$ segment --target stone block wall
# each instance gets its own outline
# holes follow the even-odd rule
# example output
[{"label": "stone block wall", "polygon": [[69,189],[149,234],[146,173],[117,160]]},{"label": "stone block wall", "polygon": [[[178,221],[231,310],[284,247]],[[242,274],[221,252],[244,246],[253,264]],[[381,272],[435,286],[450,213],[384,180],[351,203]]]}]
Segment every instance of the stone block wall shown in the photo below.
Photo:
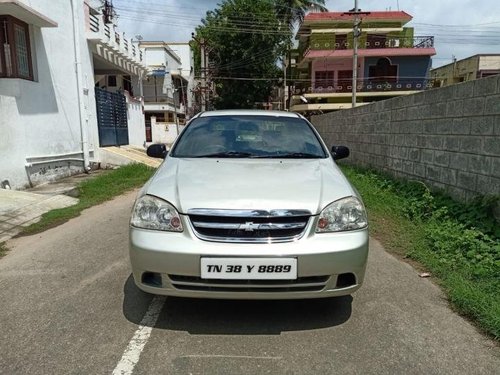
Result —
[{"label": "stone block wall", "polygon": [[339,111],[313,117],[312,122],[328,145],[344,145],[350,148],[351,156],[345,161],[356,165],[372,167],[397,177],[422,181],[431,187],[444,190],[457,199],[468,200],[479,195],[500,195],[500,75],[491,77],[377,102],[352,109]]}]

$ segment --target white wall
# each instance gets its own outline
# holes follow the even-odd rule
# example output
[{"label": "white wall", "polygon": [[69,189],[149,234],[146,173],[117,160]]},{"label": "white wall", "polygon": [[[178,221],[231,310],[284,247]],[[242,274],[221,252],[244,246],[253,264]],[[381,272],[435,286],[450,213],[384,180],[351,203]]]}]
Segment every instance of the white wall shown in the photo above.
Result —
[{"label": "white wall", "polygon": [[144,52],[144,63],[148,66],[154,65],[156,66],[160,66],[164,64],[166,65],[166,53],[163,47],[148,47],[147,49],[143,50]]},{"label": "white wall", "polygon": [[177,131],[180,133],[184,127],[183,125],[178,125],[171,123],[157,123],[154,115],[151,119],[152,137],[152,143],[161,143],[171,145],[173,144],[178,135]]},{"label": "white wall", "polygon": [[[72,158],[81,158],[81,141],[78,99],[75,69],[73,30],[70,1],[64,0],[20,0],[24,3],[58,23],[58,27],[41,29],[31,25],[31,43],[35,82],[19,79],[0,79],[0,126],[2,133],[0,140],[0,180],[9,180],[13,188],[21,188],[27,186],[31,180],[36,183],[83,169],[83,162],[64,162],[52,163],[26,168],[27,157],[33,157],[29,161],[45,160],[52,155],[61,160],[61,155],[70,154]],[[91,60],[87,57],[89,52],[85,37],[83,7],[78,9],[80,16],[80,40],[84,81],[83,91],[87,93],[85,100],[86,106],[86,120],[91,143],[88,148],[94,149],[97,129]]]},{"label": "white wall", "polygon": [[[166,94],[168,97],[173,98],[172,81],[171,72],[179,72],[179,68],[181,68],[181,63],[172,55],[173,51],[166,45],[155,47],[157,46],[152,46],[142,45],[141,48],[143,51],[145,64],[151,69],[154,69],[161,66],[164,66],[167,73],[164,78],[160,77],[157,77],[157,85],[162,85],[162,94]],[[149,82],[144,85],[146,91],[145,92],[145,96],[150,96],[155,94],[150,91],[154,90],[153,77],[149,77]],[[157,94],[160,94],[159,90]]]},{"label": "white wall", "polygon": [[495,70],[500,69],[500,55],[495,55],[497,56],[480,56],[479,61],[479,70]]},{"label": "white wall", "polygon": [[143,147],[146,141],[145,132],[145,120],[143,110],[143,104],[142,100],[137,100],[131,97],[125,92],[127,103],[128,112],[127,110],[128,122],[128,126],[129,144],[134,146]]},{"label": "white wall", "polygon": [[189,80],[191,73],[191,68],[193,65],[193,58],[191,48],[187,43],[183,44],[179,43],[167,43],[174,53],[175,53],[181,58],[181,64],[177,67],[182,69],[182,76]]},{"label": "white wall", "polygon": [[181,64],[177,67],[181,69],[182,76],[188,81],[187,86],[183,88],[186,94],[187,92],[187,100],[188,114],[193,104],[193,95],[192,91],[194,87],[194,65],[193,54],[191,48],[188,43],[169,43],[169,47],[181,58]]}]

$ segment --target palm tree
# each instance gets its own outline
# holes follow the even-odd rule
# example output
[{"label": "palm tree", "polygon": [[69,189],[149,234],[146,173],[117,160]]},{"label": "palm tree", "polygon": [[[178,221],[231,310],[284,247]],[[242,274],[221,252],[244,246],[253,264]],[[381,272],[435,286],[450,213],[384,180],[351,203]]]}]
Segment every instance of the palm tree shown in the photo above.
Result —
[{"label": "palm tree", "polygon": [[325,6],[325,0],[276,0],[276,10],[278,18],[282,20],[290,26],[290,29],[293,29],[297,22],[302,23],[307,12],[313,10],[322,12],[326,12],[328,10]]}]

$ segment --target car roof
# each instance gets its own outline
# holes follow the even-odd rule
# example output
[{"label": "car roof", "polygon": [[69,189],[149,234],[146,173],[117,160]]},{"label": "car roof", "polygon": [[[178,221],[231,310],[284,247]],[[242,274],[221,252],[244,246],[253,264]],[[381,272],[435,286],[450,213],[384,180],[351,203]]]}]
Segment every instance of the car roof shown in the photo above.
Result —
[{"label": "car roof", "polygon": [[299,118],[303,118],[299,114],[292,112],[281,111],[259,110],[253,110],[246,109],[242,110],[221,110],[209,111],[200,113],[198,117],[224,116],[232,116],[237,115],[250,116],[248,115],[255,116],[267,116],[284,117]]}]

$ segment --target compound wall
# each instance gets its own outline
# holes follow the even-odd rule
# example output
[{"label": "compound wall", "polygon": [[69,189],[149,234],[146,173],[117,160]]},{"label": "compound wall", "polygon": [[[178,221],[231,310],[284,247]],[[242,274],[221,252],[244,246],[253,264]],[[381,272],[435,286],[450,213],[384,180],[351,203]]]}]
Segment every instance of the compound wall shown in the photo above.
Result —
[{"label": "compound wall", "polygon": [[313,117],[312,122],[328,145],[346,145],[351,149],[351,155],[346,162],[356,165],[371,167],[385,172],[397,177],[423,181],[431,187],[444,190],[457,199],[468,200],[476,196],[489,194],[500,195],[500,75],[490,77],[378,102],[348,110],[343,110]]}]

